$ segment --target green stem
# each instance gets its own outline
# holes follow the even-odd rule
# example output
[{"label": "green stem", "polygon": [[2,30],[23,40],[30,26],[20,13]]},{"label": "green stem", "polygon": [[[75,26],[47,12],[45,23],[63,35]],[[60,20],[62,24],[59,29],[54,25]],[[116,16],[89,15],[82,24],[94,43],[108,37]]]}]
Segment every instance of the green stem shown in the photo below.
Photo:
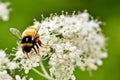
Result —
[{"label": "green stem", "polygon": [[43,72],[46,76],[50,77],[43,64],[41,60],[40,61],[40,66]]},{"label": "green stem", "polygon": [[40,72],[36,69],[34,68],[32,68],[32,70],[41,76],[49,80],[51,80],[51,77],[47,76]]}]

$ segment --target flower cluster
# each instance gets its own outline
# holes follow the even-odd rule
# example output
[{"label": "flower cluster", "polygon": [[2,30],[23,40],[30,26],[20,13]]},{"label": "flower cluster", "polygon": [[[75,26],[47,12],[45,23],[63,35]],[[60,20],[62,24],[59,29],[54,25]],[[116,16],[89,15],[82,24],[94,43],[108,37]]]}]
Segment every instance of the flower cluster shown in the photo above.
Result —
[{"label": "flower cluster", "polygon": [[[5,51],[1,50],[0,51],[0,80],[26,80],[26,79],[25,75],[22,79],[20,76],[21,75],[16,75],[13,71],[18,68],[19,68],[19,66],[17,62],[13,61],[10,60],[6,54]],[[33,80],[31,77],[29,80]]]},{"label": "flower cluster", "polygon": [[[57,15],[55,15],[42,21],[40,24],[41,28],[39,31],[40,34],[44,34],[43,38],[41,35],[41,39],[45,44],[49,45],[50,51],[49,55],[50,54],[52,53],[52,54],[49,61],[50,69],[49,68],[52,77],[53,77],[57,80],[68,80],[70,79],[75,80],[75,78],[73,72],[75,67],[79,67],[80,69],[84,71],[85,70],[91,71],[92,70],[97,70],[98,66],[101,66],[102,64],[102,59],[107,57],[107,53],[105,47],[105,38],[103,34],[102,33],[100,26],[100,22],[99,22],[96,20],[92,19],[88,13],[87,12],[83,12],[83,13],[74,14],[74,13],[71,15],[65,15],[63,14],[59,16]],[[36,24],[38,24],[37,21]],[[65,75],[60,75],[63,74]],[[47,51],[46,53],[48,53]]]},{"label": "flower cluster", "polygon": [[2,71],[0,71],[0,80],[13,80],[11,76],[8,74],[6,70]]},{"label": "flower cluster", "polygon": [[0,18],[5,21],[8,21],[9,17],[9,15],[10,9],[6,8],[11,4],[9,2],[3,3],[4,2],[0,2]]},{"label": "flower cluster", "polygon": [[28,59],[27,55],[22,52],[21,48],[18,49],[21,49],[16,52],[16,56],[14,60],[18,60],[19,59],[20,60],[19,65],[23,65],[21,67],[24,69],[26,74],[30,72],[28,71],[32,69],[32,67],[36,67],[39,66],[40,58],[40,56],[35,54],[34,52],[29,53],[29,57]]},{"label": "flower cluster", "polygon": [[[84,13],[76,13],[78,14],[73,13],[72,15],[67,15],[62,14],[58,16],[59,15],[53,15],[50,17],[45,19],[40,23],[37,21],[35,21],[34,25],[31,26],[36,27],[40,27],[39,31],[40,37],[40,39],[45,46],[40,48],[40,55],[36,55],[33,51],[30,53],[29,54],[30,58],[28,58],[25,56],[27,55],[22,52],[21,48],[18,48],[18,50],[16,53],[16,59],[20,59],[20,65],[25,69],[25,73],[27,73],[34,67],[41,66],[41,64],[39,62],[46,56],[48,56],[49,60],[49,64],[50,68],[49,67],[50,74],[47,74],[47,77],[50,77],[50,79],[57,80],[74,80],[76,79],[74,73],[75,67],[79,67],[82,71],[88,70],[89,71],[93,70],[97,70],[98,66],[100,66],[103,64],[102,59],[106,58],[107,56],[107,52],[105,47],[105,43],[106,41],[104,36],[100,27],[100,22],[96,20],[95,20],[86,12],[82,12]],[[43,71],[44,73],[44,68]]]},{"label": "flower cluster", "polygon": [[3,70],[8,69],[12,70],[18,68],[18,64],[16,62],[12,61],[9,60],[5,52],[6,51],[0,50],[0,71],[5,71]]}]

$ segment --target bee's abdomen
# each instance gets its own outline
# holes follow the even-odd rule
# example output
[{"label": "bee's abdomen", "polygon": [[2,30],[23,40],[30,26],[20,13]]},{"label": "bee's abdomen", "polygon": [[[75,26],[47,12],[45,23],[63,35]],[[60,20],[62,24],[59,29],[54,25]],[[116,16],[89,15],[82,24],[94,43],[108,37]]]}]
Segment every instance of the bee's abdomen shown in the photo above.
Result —
[{"label": "bee's abdomen", "polygon": [[32,47],[26,46],[22,48],[23,50],[23,52],[29,53],[31,51]]}]

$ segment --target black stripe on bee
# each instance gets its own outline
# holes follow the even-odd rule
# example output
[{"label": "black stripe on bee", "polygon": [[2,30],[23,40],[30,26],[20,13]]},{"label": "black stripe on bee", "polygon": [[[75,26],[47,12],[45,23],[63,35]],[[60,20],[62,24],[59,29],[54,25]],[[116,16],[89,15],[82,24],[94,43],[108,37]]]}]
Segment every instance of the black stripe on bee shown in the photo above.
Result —
[{"label": "black stripe on bee", "polygon": [[24,38],[23,36],[21,43],[32,43],[32,37],[30,36],[25,36]]}]

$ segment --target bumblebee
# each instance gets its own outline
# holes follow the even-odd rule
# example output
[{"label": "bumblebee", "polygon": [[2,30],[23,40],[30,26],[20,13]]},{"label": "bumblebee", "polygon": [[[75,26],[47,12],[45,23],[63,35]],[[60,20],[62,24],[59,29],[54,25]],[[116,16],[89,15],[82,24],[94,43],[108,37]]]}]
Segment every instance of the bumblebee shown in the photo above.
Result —
[{"label": "bumblebee", "polygon": [[34,51],[37,55],[39,52],[39,48],[42,47],[42,43],[40,39],[40,34],[38,32],[40,28],[41,27],[36,28],[32,26],[30,27],[29,27],[23,31],[22,36],[20,32],[20,31],[15,28],[10,28],[10,32],[15,36],[20,39],[21,43],[20,41],[20,45],[24,54],[25,53],[26,53],[28,57],[28,53],[31,53],[29,52]]}]

